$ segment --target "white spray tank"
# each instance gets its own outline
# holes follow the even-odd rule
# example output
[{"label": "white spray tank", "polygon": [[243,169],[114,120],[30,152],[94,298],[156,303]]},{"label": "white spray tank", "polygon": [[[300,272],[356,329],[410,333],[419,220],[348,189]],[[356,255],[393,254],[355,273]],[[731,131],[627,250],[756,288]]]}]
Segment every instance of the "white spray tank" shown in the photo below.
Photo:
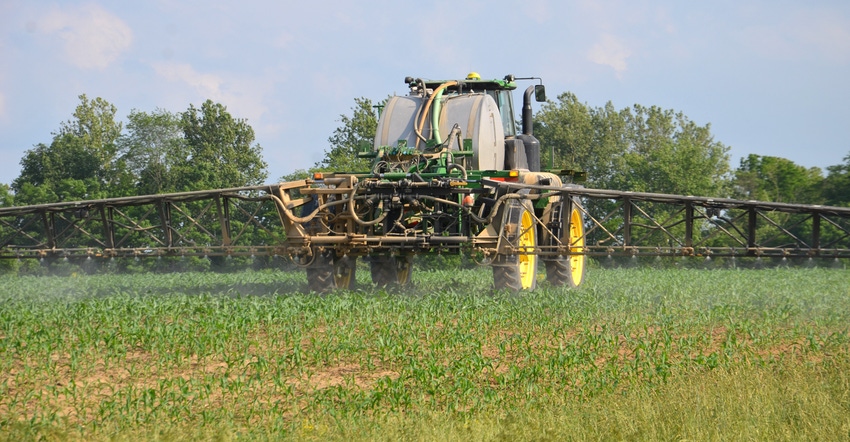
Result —
[{"label": "white spray tank", "polygon": [[[407,96],[393,96],[387,101],[378,123],[374,145],[375,150],[382,148],[414,147],[423,152],[427,146],[426,142],[436,136],[440,137],[438,143],[446,142],[450,151],[462,150],[455,135],[449,138],[455,125],[460,131],[461,138],[471,140],[472,158],[467,167],[472,170],[502,170],[504,166],[504,153],[505,137],[498,106],[492,97],[484,93],[448,94],[437,93],[431,105],[428,105],[429,97],[419,90]],[[432,128],[435,113],[437,117],[436,134]],[[422,106],[428,106],[426,115],[421,115]],[[420,138],[416,131],[416,127],[421,127]]]}]

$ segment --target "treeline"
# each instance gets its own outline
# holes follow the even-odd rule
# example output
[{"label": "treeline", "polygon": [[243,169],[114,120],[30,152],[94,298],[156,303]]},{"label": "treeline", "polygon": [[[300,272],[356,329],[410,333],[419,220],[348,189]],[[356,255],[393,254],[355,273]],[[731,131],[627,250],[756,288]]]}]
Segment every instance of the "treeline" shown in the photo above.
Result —
[{"label": "treeline", "polygon": [[[0,206],[14,206],[138,195],[249,186],[267,183],[268,173],[260,145],[255,142],[255,133],[245,120],[232,117],[224,105],[207,100],[199,108],[192,105],[179,114],[157,109],[151,112],[131,111],[124,124],[116,118],[117,107],[100,98],[91,100],[82,94],[71,119],[61,123],[49,144],[40,143],[24,153],[20,175],[9,184],[0,184]],[[734,170],[730,164],[729,147],[715,140],[709,125],[698,125],[680,112],[638,105],[618,110],[610,102],[598,108],[579,101],[575,95],[566,92],[536,111],[534,132],[543,145],[542,164],[548,167],[552,147],[555,167],[587,171],[587,187],[794,203],[850,206],[850,153],[843,163],[825,168],[806,168],[780,157],[749,155]],[[312,170],[366,170],[369,165],[356,155],[364,143],[371,145],[377,125],[377,114],[371,100],[357,97],[349,115],[340,115],[340,125],[329,138],[324,158],[309,170],[297,170],[279,179],[284,181],[304,177]],[[244,268],[257,262],[201,260],[161,260],[148,264],[120,264],[128,269],[210,268]],[[605,213],[606,207],[590,204],[589,211]],[[270,241],[259,228],[253,233],[259,240]],[[270,260],[260,266],[280,266]],[[255,221],[233,219],[251,226]],[[811,232],[792,232],[805,238]],[[620,220],[609,219],[613,229]],[[710,229],[699,234],[710,235]]]},{"label": "treeline", "polygon": [[[542,166],[550,165],[550,148],[555,151],[555,167],[586,171],[588,175],[587,187],[633,191],[705,196],[793,203],[850,206],[850,151],[844,159],[844,163],[827,167],[825,171],[817,167],[807,168],[781,157],[749,155],[734,169],[730,162],[729,147],[714,139],[710,124],[698,125],[682,113],[653,106],[636,105],[617,110],[610,101],[599,108],[580,102],[573,93],[563,93],[554,101],[547,102],[534,116],[534,135],[541,140]],[[330,149],[323,160],[309,170],[363,170],[369,165],[355,155],[362,145],[372,143],[377,125],[377,115],[372,100],[358,97],[349,115],[340,115],[341,125],[329,139]],[[294,172],[293,177],[306,176],[309,171]]]},{"label": "treeline", "polygon": [[544,164],[548,164],[549,146],[554,147],[556,166],[588,171],[588,187],[633,191],[680,194],[792,203],[848,206],[850,202],[850,152],[844,159],[845,163],[828,167],[825,172],[819,168],[806,168],[781,157],[749,155],[733,170],[730,165],[729,147],[715,140],[708,124],[700,127],[680,112],[636,105],[618,110],[609,102],[601,107],[593,107],[579,101],[573,93],[563,93],[553,102],[547,102],[535,116],[535,133],[544,147]]},{"label": "treeline", "polygon": [[[150,112],[130,111],[126,126],[116,118],[117,108],[101,98],[90,100],[83,94],[72,118],[60,125],[49,144],[39,143],[23,154],[21,174],[8,185],[0,183],[0,205],[8,206],[256,185],[265,183],[269,176],[260,145],[255,143],[255,132],[245,120],[232,117],[224,105],[207,100],[198,109],[191,104],[185,112],[175,113],[160,109]],[[850,153],[843,159],[845,163],[822,168],[806,168],[781,157],[749,155],[734,170],[730,164],[729,147],[714,139],[709,124],[699,126],[681,112],[639,105],[617,110],[610,102],[598,108],[581,102],[573,93],[564,93],[546,104],[535,114],[535,134],[543,145],[542,165],[549,165],[550,148],[554,150],[556,167],[587,171],[587,187],[810,204],[850,206]],[[349,115],[340,115],[340,125],[329,138],[325,156],[311,170],[365,170],[369,165],[355,155],[364,143],[371,144],[378,122],[372,100],[357,97]],[[308,171],[298,170],[280,179],[303,177]]]},{"label": "treeline", "polygon": [[246,186],[264,184],[267,178],[267,165],[262,158],[261,147],[255,143],[255,133],[246,121],[232,117],[223,105],[207,100],[198,109],[191,104],[185,112],[175,113],[159,109],[152,112],[130,111],[126,127],[116,119],[117,107],[100,98],[90,100],[82,94],[72,119],[62,123],[49,144],[41,143],[26,151],[21,161],[21,174],[8,185],[2,185],[0,192],[3,206],[24,205],[149,194]]}]

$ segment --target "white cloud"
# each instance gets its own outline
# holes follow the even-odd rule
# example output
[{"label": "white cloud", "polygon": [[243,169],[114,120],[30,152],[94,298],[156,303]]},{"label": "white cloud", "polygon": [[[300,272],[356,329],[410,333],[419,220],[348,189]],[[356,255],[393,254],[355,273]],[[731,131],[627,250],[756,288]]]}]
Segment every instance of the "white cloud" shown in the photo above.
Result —
[{"label": "white cloud", "polygon": [[264,102],[273,89],[274,82],[277,77],[275,72],[269,72],[265,75],[239,76],[223,76],[215,74],[198,72],[194,67],[186,63],[162,62],[152,64],[155,74],[168,81],[188,86],[195,92],[186,98],[190,100],[197,99],[205,100],[209,99],[225,105],[233,116],[239,118],[247,118],[252,125],[264,124],[263,118],[268,109]]},{"label": "white cloud", "polygon": [[590,61],[598,64],[611,67],[620,75],[627,69],[627,58],[632,55],[630,50],[622,39],[610,34],[603,34],[598,42],[592,46],[588,52],[587,56]]},{"label": "white cloud", "polygon": [[186,63],[154,63],[153,68],[158,75],[170,81],[176,81],[185,83],[192,87],[200,96],[211,99],[215,101],[220,101],[223,97],[221,87],[223,83],[223,79],[216,75],[199,73],[190,65]]},{"label": "white cloud", "polygon": [[53,8],[36,23],[38,31],[46,34],[58,36],[63,42],[63,52],[72,64],[84,69],[103,69],[113,62],[124,52],[129,49],[133,40],[133,34],[130,28],[124,21],[95,4],[87,4],[65,9]]},{"label": "white cloud", "polygon": [[0,94],[0,121],[2,121],[6,120],[7,114],[6,104],[6,100],[4,95],[1,91]]}]

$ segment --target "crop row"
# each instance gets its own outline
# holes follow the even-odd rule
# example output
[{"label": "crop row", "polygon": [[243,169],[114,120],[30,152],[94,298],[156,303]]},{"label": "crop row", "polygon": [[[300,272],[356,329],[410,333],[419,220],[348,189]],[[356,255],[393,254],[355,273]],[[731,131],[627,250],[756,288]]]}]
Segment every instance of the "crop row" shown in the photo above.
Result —
[{"label": "crop row", "polygon": [[[774,370],[780,367],[845,372],[850,362],[850,290],[844,270],[597,270],[580,290],[546,288],[519,295],[489,290],[490,274],[485,270],[418,272],[414,286],[401,293],[372,290],[364,279],[357,290],[318,296],[305,293],[301,274],[267,272],[0,278],[6,290],[0,297],[0,426],[13,434],[106,436],[156,428],[212,428],[238,433],[314,435],[329,422],[375,423],[405,415],[436,413],[468,418],[501,410],[564,407],[649,391],[717,371],[727,373],[744,368]],[[835,397],[836,405],[850,411],[850,398]]]}]

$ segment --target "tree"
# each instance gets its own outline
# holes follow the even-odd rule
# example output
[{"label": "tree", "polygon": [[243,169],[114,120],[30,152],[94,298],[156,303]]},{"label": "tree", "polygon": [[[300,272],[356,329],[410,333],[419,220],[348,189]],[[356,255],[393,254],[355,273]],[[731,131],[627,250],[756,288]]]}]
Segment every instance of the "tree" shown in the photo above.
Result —
[{"label": "tree", "polygon": [[[618,111],[609,101],[604,107],[592,107],[582,103],[571,92],[559,95],[556,102],[547,102],[536,115],[535,135],[540,139],[543,152],[547,152],[550,145],[554,148],[556,166],[577,169],[588,173],[588,187],[628,191],[715,196],[726,196],[728,189],[729,162],[727,146],[713,140],[709,125],[700,126],[691,121],[681,112],[637,105]],[[609,200],[589,200],[586,207],[590,215],[602,222],[607,231],[617,232],[625,220],[613,214],[618,212],[618,202]],[[653,220],[673,220],[681,216],[677,207],[656,203],[648,203],[641,206]],[[660,246],[669,246],[669,238],[660,229],[641,229],[645,242]],[[633,225],[652,225],[653,221],[633,212]],[[681,223],[667,226],[667,230],[681,235],[685,225]],[[601,229],[597,230],[587,241],[607,240]],[[711,226],[707,226],[694,235],[711,235]]]},{"label": "tree", "polygon": [[741,164],[735,172],[734,186],[737,197],[745,199],[791,203],[819,204],[823,202],[821,187],[823,180],[820,168],[807,168],[798,165],[787,159],[778,157],[751,154],[741,160]]},{"label": "tree", "polygon": [[69,134],[56,136],[50,145],[39,144],[33,149],[27,151],[21,162],[22,168],[21,175],[13,181],[12,186],[16,194],[16,202],[20,204],[35,204],[91,198],[105,197],[99,178],[100,173],[99,160],[95,154],[84,145],[81,139]]},{"label": "tree", "polygon": [[[736,169],[733,182],[734,196],[740,199],[789,203],[814,204],[822,203],[821,187],[823,180],[820,168],[806,168],[784,158],[751,154],[741,160],[740,166]],[[786,238],[789,233],[798,238],[812,238],[811,224],[806,222],[810,214],[780,213],[768,214],[773,223],[763,223],[757,228],[756,237],[769,240],[773,238]],[[821,230],[821,239],[825,240],[834,237],[835,232],[830,225],[824,225]],[[735,210],[729,210],[729,217],[744,216]],[[784,230],[777,226],[785,226]]]},{"label": "tree", "polygon": [[534,123],[534,132],[538,138],[545,141],[546,148],[541,149],[544,156],[541,160],[541,164],[550,164],[550,146],[554,146],[555,156],[554,166],[558,168],[581,168],[580,164],[597,165],[602,163],[595,161],[588,161],[589,156],[596,154],[589,149],[593,144],[595,126],[593,120],[590,107],[578,101],[577,97],[571,93],[559,94],[557,103],[547,102],[537,114]]},{"label": "tree", "polygon": [[355,98],[355,106],[351,107],[352,115],[340,115],[341,126],[336,129],[328,141],[331,146],[330,150],[326,150],[326,157],[321,161],[315,164],[314,169],[340,171],[359,171],[368,170],[370,164],[368,159],[358,158],[357,154],[361,151],[361,147],[365,144],[371,146],[375,137],[377,126],[377,118],[372,101],[366,98]]},{"label": "tree", "polygon": [[277,180],[280,182],[288,182],[300,180],[309,178],[311,175],[308,170],[302,169],[296,169],[290,173],[282,176]]},{"label": "tree", "polygon": [[157,194],[176,190],[173,169],[178,160],[188,158],[185,140],[180,126],[181,120],[179,115],[160,109],[150,113],[133,110],[128,116],[127,133],[118,138],[119,152],[128,170],[134,177],[138,194]]},{"label": "tree", "polygon": [[840,206],[850,206],[850,153],[844,159],[844,164],[836,165],[827,167],[828,174],[823,183],[823,190],[822,194],[826,204]]},{"label": "tree", "polygon": [[175,189],[182,191],[238,187],[263,184],[267,176],[266,165],[262,158],[261,147],[257,144],[252,144],[255,139],[254,131],[245,120],[233,118],[227,111],[224,105],[207,100],[202,105],[200,109],[190,105],[189,109],[181,114],[180,123],[185,142],[185,149],[175,161]]},{"label": "tree", "polygon": [[116,164],[117,142],[122,130],[122,123],[115,120],[117,109],[114,105],[99,97],[90,101],[84,93],[78,97],[82,101],[76,108],[72,119],[62,123],[58,136],[71,136],[79,139],[88,155],[94,156],[98,160],[97,178],[100,183],[114,186],[122,180],[120,166]]},{"label": "tree", "polygon": [[14,195],[9,185],[4,184],[0,183],[0,207],[9,207],[14,205]]},{"label": "tree", "polygon": [[541,141],[545,153],[550,145],[554,147],[556,157],[555,166],[579,169],[588,172],[588,186],[593,187],[637,191],[661,192],[700,195],[723,195],[729,169],[728,147],[714,140],[710,132],[710,125],[700,126],[689,120],[683,113],[638,105],[617,111],[610,102],[600,108],[594,108],[578,101],[574,94],[564,93],[559,96],[557,102],[547,102],[537,114],[535,134]]},{"label": "tree", "polygon": [[85,95],[81,95],[79,104],[74,113],[74,119],[62,123],[59,131],[53,134],[53,141],[48,145],[41,143],[26,152],[21,161],[22,170],[20,176],[13,181],[12,188],[16,194],[16,204],[30,204],[125,195],[128,185],[128,178],[116,157],[117,148],[116,141],[122,127],[121,123],[115,121],[116,107],[100,98],[90,101]]},{"label": "tree", "polygon": [[630,112],[624,112],[629,147],[624,156],[624,171],[612,179],[613,188],[636,191],[690,195],[726,196],[729,168],[728,147],[714,140],[710,132],[710,125],[700,126],[691,121],[682,113],[653,106],[648,108],[640,105],[634,105]]}]

